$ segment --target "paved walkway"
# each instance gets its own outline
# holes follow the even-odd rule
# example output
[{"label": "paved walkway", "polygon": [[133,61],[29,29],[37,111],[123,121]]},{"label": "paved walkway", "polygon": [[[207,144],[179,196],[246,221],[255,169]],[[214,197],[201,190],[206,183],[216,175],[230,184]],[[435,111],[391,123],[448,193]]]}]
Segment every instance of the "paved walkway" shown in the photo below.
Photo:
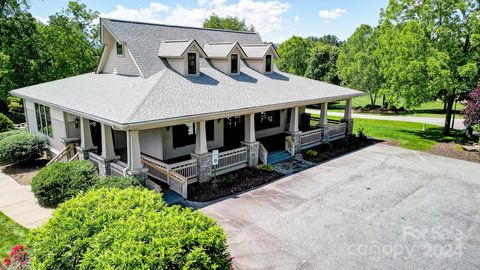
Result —
[{"label": "paved walkway", "polygon": [[[365,113],[352,113],[353,118],[371,119],[378,120],[382,120],[401,121],[408,122],[423,123],[435,125],[440,126],[444,126],[445,119],[438,117],[439,118],[433,117],[424,117],[397,115],[381,115]],[[454,128],[461,130],[466,128],[463,124],[463,119],[459,119],[456,117]],[[306,113],[319,114],[319,110],[306,108]],[[333,116],[342,116],[345,114],[338,112],[328,112],[328,115]]]},{"label": "paved walkway", "polygon": [[53,209],[47,209],[40,206],[31,190],[30,186],[24,186],[19,184],[9,176],[0,172],[0,211],[22,226],[29,228],[34,228],[40,226],[52,216]]}]

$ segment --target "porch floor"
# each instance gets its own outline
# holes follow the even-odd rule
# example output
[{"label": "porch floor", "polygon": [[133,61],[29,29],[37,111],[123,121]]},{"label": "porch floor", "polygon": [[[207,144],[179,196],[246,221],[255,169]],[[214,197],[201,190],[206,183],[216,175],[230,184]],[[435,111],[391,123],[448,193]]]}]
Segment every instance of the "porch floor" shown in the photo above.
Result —
[{"label": "porch floor", "polygon": [[280,150],[283,151],[285,147],[285,140],[286,134],[284,133],[280,133],[282,134],[278,134],[266,137],[260,138],[258,140],[265,148],[268,152],[272,152]]}]

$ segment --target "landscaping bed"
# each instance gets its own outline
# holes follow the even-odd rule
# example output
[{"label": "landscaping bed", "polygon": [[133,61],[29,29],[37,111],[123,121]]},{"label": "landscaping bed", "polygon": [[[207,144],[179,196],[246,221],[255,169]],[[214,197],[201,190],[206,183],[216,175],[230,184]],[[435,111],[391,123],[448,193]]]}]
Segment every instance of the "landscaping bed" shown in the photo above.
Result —
[{"label": "landscaping bed", "polygon": [[355,136],[351,136],[348,140],[342,139],[337,140],[332,142],[328,144],[324,144],[302,151],[301,156],[306,160],[315,163],[320,163],[332,158],[339,156],[344,154],[364,147],[370,145],[380,142],[380,141],[374,139],[364,138],[360,138]]},{"label": "landscaping bed", "polygon": [[474,162],[480,163],[480,154],[479,152],[475,152],[465,151],[460,145],[453,142],[449,142],[451,143],[439,143],[433,146],[431,150],[429,152],[433,154],[464,160]]},{"label": "landscaping bed", "polygon": [[0,164],[0,170],[11,177],[21,185],[30,185],[32,179],[37,173],[40,169],[44,167],[48,163],[48,159],[44,158],[40,158],[35,160],[31,161],[16,163]]},{"label": "landscaping bed", "polygon": [[272,181],[283,176],[283,174],[273,171],[264,170],[256,168],[247,167],[243,169],[219,176],[216,179],[206,183],[195,183],[188,186],[188,200],[203,202],[218,199],[227,196],[239,193]]}]

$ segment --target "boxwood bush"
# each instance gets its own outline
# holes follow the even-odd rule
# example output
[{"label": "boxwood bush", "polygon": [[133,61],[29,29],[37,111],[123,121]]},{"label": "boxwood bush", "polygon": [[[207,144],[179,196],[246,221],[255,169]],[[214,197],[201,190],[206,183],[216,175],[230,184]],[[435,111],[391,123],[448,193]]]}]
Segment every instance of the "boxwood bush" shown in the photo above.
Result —
[{"label": "boxwood bush", "polygon": [[28,242],[33,269],[230,269],[231,259],[227,251],[226,238],[222,229],[213,219],[200,212],[177,206],[167,206],[159,195],[150,190],[135,188],[122,189],[112,188],[102,188],[89,191],[60,205],[48,222],[38,229],[33,230]]},{"label": "boxwood bush", "polygon": [[110,188],[118,188],[123,189],[131,187],[137,187],[142,186],[142,185],[139,179],[134,177],[126,176],[128,177],[114,176],[108,176],[106,177],[99,177],[97,181],[94,183],[93,188],[103,188],[101,187]]},{"label": "boxwood bush", "polygon": [[15,128],[15,125],[12,120],[11,120],[6,116],[4,114],[0,113],[0,132],[2,132],[12,130]]},{"label": "boxwood bush", "polygon": [[33,192],[42,206],[49,207],[55,207],[59,204],[71,198],[93,186],[97,182],[98,174],[96,168],[88,161],[74,161],[70,162],[56,162],[40,170],[32,179],[31,186]]},{"label": "boxwood bush", "polygon": [[7,162],[21,162],[26,161],[33,160],[43,155],[45,150],[47,149],[47,142],[45,138],[26,132],[13,132],[13,131],[1,136],[3,137],[0,141],[0,161]]}]

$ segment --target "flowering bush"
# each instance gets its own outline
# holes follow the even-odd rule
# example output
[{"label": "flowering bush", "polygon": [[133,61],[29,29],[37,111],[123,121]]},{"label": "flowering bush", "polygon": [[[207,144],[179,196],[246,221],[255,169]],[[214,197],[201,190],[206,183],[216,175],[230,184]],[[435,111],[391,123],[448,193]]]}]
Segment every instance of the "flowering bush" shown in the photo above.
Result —
[{"label": "flowering bush", "polygon": [[0,263],[0,270],[25,270],[30,269],[30,262],[29,255],[24,246],[22,245],[18,245],[14,247],[13,247],[8,257],[4,258],[3,262]]},{"label": "flowering bush", "polygon": [[464,123],[466,127],[472,127],[476,125],[480,125],[480,84],[477,88],[470,92],[468,96],[467,103],[466,107],[464,111]]}]

